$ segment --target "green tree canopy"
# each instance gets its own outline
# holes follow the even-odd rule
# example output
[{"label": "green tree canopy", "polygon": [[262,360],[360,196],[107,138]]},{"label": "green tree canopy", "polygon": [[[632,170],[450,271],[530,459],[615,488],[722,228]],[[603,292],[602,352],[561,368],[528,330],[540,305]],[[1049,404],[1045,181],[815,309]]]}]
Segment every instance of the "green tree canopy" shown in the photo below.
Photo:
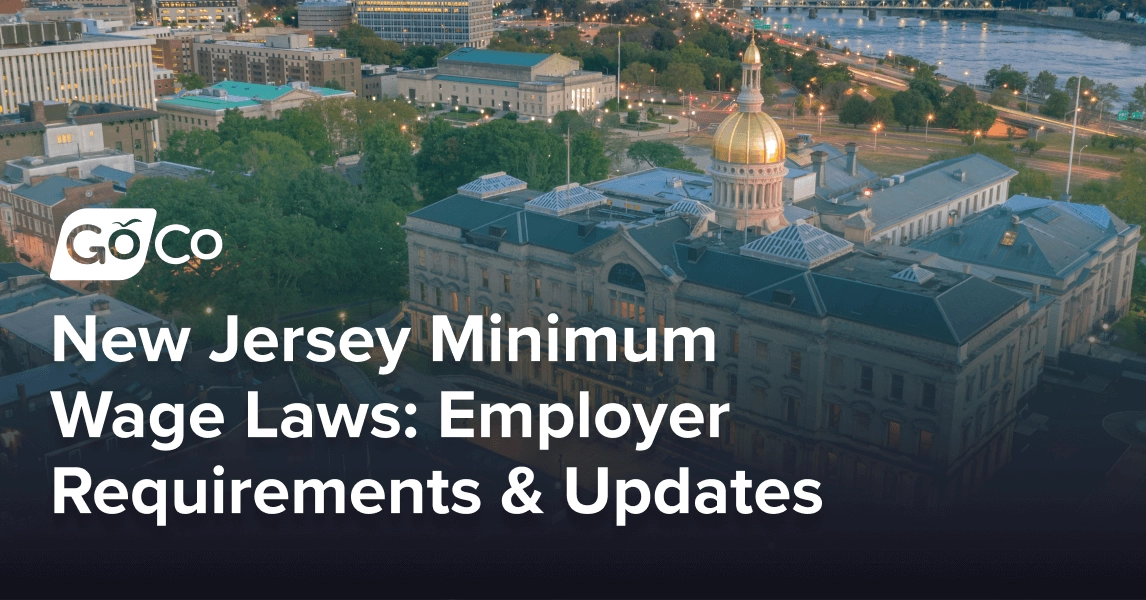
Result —
[{"label": "green tree canopy", "polygon": [[894,107],[895,120],[905,127],[908,132],[911,127],[924,127],[932,113],[932,106],[925,96],[917,90],[908,90],[899,92],[893,95],[891,100]]},{"label": "green tree canopy", "polygon": [[628,149],[628,157],[636,163],[645,163],[650,167],[662,167],[674,162],[684,159],[683,151],[669,142],[641,140],[632,142]]}]

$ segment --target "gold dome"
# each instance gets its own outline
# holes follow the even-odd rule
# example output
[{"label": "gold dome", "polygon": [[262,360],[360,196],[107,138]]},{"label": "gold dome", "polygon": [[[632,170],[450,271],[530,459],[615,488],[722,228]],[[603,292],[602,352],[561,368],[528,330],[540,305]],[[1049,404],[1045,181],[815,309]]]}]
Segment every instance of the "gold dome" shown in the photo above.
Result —
[{"label": "gold dome", "polygon": [[719,126],[714,135],[712,149],[714,159],[729,163],[744,164],[771,164],[783,162],[786,156],[786,149],[783,134],[780,128],[772,118],[763,112],[737,112],[728,116]]},{"label": "gold dome", "polygon": [[762,59],[761,53],[753,40],[743,53],[742,63],[753,64],[762,64]]}]

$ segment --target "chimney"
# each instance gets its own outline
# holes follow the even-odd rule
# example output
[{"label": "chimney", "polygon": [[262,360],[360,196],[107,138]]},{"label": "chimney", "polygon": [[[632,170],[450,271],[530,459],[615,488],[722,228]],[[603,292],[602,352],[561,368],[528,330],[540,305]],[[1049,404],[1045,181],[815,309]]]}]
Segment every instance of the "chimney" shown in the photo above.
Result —
[{"label": "chimney", "polygon": [[79,167],[74,166],[66,168],[66,177],[74,179],[80,179],[80,172]]},{"label": "chimney", "polygon": [[967,264],[965,264],[964,266],[963,264],[962,272],[967,275],[970,275],[971,271],[971,266]]},{"label": "chimney", "polygon": [[811,160],[816,172],[816,183],[817,187],[827,187],[826,176],[826,168],[827,154],[822,151],[815,151],[811,153]]},{"label": "chimney", "polygon": [[31,103],[32,117],[34,122],[46,124],[47,120],[45,110],[45,106],[43,101],[33,101]]},{"label": "chimney", "polygon": [[858,175],[857,144],[853,142],[850,142],[844,145],[847,156],[847,168],[851,176],[854,177]]},{"label": "chimney", "polygon": [[27,413],[29,406],[26,390],[25,384],[19,382],[16,386],[18,396],[22,412]]},{"label": "chimney", "polygon": [[1038,283],[1034,283],[1032,289],[1032,302],[1038,303],[1040,297],[1041,285]]}]

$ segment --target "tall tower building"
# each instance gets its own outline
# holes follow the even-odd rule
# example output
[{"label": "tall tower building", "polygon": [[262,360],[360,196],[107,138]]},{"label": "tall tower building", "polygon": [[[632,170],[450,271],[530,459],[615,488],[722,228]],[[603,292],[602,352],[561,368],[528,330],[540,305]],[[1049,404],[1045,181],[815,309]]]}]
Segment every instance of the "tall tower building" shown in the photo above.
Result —
[{"label": "tall tower building", "polygon": [[713,160],[708,172],[713,180],[711,207],[715,209],[719,224],[741,230],[748,228],[765,233],[773,232],[788,225],[783,215],[782,186],[787,170],[784,165],[786,151],[784,138],[780,128],[772,118],[762,111],[763,97],[760,91],[761,53],[753,40],[743,54],[741,91],[737,99],[739,110],[726,118],[715,131],[712,148]]}]

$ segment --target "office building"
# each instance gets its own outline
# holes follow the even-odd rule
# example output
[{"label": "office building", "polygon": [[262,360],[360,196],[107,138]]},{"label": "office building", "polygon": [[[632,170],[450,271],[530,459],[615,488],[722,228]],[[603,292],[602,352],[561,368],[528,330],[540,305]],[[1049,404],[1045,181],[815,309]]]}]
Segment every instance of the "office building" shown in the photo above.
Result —
[{"label": "office building", "polygon": [[34,101],[109,103],[153,109],[154,94],[150,46],[156,41],[150,38],[81,34],[81,23],[25,23],[0,25],[0,39],[17,40],[16,44],[0,44],[0,81],[4,82],[0,95],[0,112],[7,113],[17,112],[19,104]]},{"label": "office building", "polygon": [[341,30],[354,23],[355,15],[354,4],[348,0],[308,0],[297,4],[299,28],[314,31],[317,35],[334,36]]},{"label": "office building", "polygon": [[242,8],[237,0],[156,0],[156,7],[161,24],[175,27],[202,26],[209,28],[215,27],[220,28],[228,22],[238,24],[242,22]]},{"label": "office building", "polygon": [[522,118],[546,118],[563,110],[585,110],[599,107],[615,95],[615,79],[598,72],[581,70],[578,60],[555,54],[526,53],[470,48],[461,48],[438,60],[437,68],[405,70],[397,74],[399,90],[406,99],[425,105],[463,106],[480,109],[485,108],[516,112]]},{"label": "office building", "polygon": [[330,82],[336,82],[342,89],[357,94],[361,89],[361,61],[357,58],[347,58],[344,49],[310,47],[308,35],[268,36],[264,43],[233,41],[207,40],[193,42],[193,54],[196,72],[209,84],[227,81],[238,81],[279,86],[292,82],[305,82],[314,87],[329,87]]},{"label": "office building", "polygon": [[493,0],[359,0],[355,3],[358,24],[371,29],[382,39],[412,45],[429,44],[434,45],[451,44],[467,48],[484,48],[488,46],[494,31],[492,10]]},{"label": "office building", "polygon": [[181,35],[164,38],[158,38],[152,49],[152,60],[155,66],[160,68],[169,69],[177,75],[194,72],[192,53],[192,36]]},{"label": "office building", "polygon": [[161,142],[165,143],[171,132],[209,129],[215,131],[223,120],[227,110],[238,110],[245,117],[275,119],[285,110],[298,107],[310,102],[332,99],[347,99],[356,97],[352,92],[310,86],[303,81],[281,86],[277,86],[239,82],[223,82],[201,90],[196,90],[173,97],[159,99],[157,105],[160,121]]}]

